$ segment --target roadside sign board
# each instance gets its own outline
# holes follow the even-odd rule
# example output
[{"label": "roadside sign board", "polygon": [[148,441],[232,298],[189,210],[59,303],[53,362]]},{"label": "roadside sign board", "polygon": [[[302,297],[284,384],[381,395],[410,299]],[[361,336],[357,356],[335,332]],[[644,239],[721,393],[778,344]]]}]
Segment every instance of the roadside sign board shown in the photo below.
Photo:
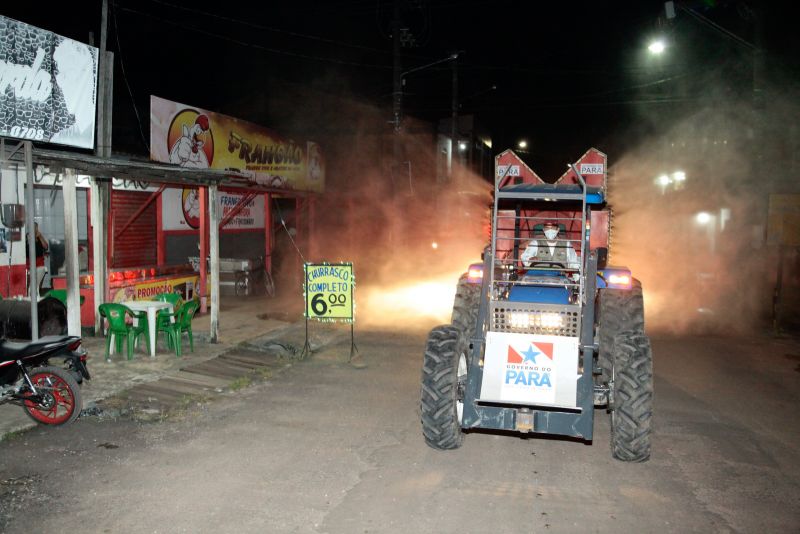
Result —
[{"label": "roadside sign board", "polygon": [[89,149],[94,147],[99,52],[97,48],[0,15],[0,136],[4,136]]},{"label": "roadside sign board", "polygon": [[792,247],[796,247],[800,246],[800,194],[770,194],[769,201],[767,235],[767,243],[770,245],[778,245]]},{"label": "roadside sign board", "polygon": [[354,322],[354,294],[355,280],[352,263],[306,263],[304,267],[305,277],[304,291],[305,297],[305,314],[307,318],[323,321]]}]

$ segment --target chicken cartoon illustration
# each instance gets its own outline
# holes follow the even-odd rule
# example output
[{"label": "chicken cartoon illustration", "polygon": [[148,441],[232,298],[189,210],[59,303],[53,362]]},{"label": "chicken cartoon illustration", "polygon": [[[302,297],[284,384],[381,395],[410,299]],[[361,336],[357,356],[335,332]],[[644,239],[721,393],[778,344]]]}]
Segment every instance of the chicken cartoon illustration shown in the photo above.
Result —
[{"label": "chicken cartoon illustration", "polygon": [[323,175],[323,162],[322,153],[319,145],[312,142],[308,142],[308,180],[314,182],[319,181]]},{"label": "chicken cartoon illustration", "polygon": [[184,194],[183,207],[184,217],[187,222],[192,228],[196,228],[199,226],[200,206],[198,191],[195,189],[185,189]]},{"label": "chicken cartoon illustration", "polygon": [[182,127],[182,136],[175,142],[170,151],[170,163],[177,164],[184,167],[201,168],[209,168],[209,163],[205,151],[203,150],[205,133],[208,131],[210,126],[208,117],[202,114],[197,116],[196,120],[192,126],[185,124]]}]

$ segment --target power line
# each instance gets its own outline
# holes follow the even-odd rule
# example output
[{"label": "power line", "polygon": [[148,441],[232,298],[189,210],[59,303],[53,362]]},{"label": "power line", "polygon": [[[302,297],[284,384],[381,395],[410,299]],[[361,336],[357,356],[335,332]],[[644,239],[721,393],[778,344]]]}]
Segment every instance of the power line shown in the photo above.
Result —
[{"label": "power line", "polygon": [[151,18],[158,21],[209,36],[244,46],[257,49],[276,54],[316,61],[350,66],[381,69],[390,69],[393,67],[386,65],[372,64],[339,60],[304,54],[269,47],[233,38],[206,30],[164,18],[145,12],[121,6],[121,10]]},{"label": "power line", "polygon": [[258,24],[251,22],[209,12],[186,7],[162,0],[150,0],[151,2],[196,14],[204,15],[213,18],[262,30],[285,34],[296,37],[323,42],[329,44],[333,44],[387,54],[392,53],[388,50],[375,48],[347,42],[330,39],[314,35],[301,33]]},{"label": "power line", "polygon": [[[628,106],[632,104],[670,104],[686,102],[711,102],[715,99],[708,97],[666,97],[662,98],[636,99],[609,101],[575,102],[570,101],[558,103],[523,105],[514,105],[515,111],[525,111],[547,109],[554,109],[580,107],[595,107]],[[490,112],[503,111],[508,109],[508,104],[492,106],[480,106],[473,109],[477,112]],[[416,107],[409,107],[408,111],[425,112],[442,112],[449,111],[449,108],[441,107],[430,107],[426,108]]]},{"label": "power line", "polygon": [[124,64],[119,35],[119,30],[117,22],[116,9],[115,2],[111,1],[111,5],[112,15],[114,23],[114,30],[117,46],[117,50],[119,54],[119,59],[124,81],[131,99],[131,101],[138,125],[139,132],[148,154],[150,153],[150,148],[143,130],[142,122],[128,78]]}]

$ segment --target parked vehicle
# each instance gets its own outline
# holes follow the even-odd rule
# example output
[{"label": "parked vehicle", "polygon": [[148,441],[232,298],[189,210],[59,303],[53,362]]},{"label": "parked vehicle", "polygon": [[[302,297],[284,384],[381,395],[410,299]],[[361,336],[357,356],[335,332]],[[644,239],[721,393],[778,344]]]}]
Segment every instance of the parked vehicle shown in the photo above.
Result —
[{"label": "parked vehicle", "polygon": [[[83,380],[91,378],[86,365],[87,354],[81,346],[81,338],[76,336],[47,336],[31,342],[19,343],[0,339],[0,404],[10,403],[22,406],[25,412],[37,423],[51,425],[62,425],[75,421],[82,409],[82,400],[80,386]],[[61,366],[51,365],[51,360],[63,362]]]},{"label": "parked vehicle", "polygon": [[568,436],[588,441],[593,439],[594,407],[602,407],[611,413],[611,456],[622,461],[645,461],[649,459],[653,388],[652,357],[649,340],[645,334],[642,287],[627,268],[606,266],[610,215],[605,205],[606,155],[592,148],[554,184],[545,183],[511,150],[497,156],[491,242],[483,254],[483,264],[474,264],[458,283],[451,324],[434,328],[429,334],[423,362],[421,396],[422,427],[426,443],[435,449],[454,449],[461,445],[465,431],[476,428]]}]

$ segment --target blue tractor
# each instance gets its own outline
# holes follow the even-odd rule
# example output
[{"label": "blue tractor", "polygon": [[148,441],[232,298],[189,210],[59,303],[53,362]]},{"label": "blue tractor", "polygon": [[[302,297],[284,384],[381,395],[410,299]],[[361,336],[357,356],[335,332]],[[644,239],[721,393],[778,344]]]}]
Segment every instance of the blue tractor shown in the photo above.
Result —
[{"label": "blue tractor", "polygon": [[421,408],[423,432],[426,443],[436,449],[457,449],[470,429],[494,429],[524,433],[557,434],[592,442],[595,407],[605,408],[611,415],[611,449],[614,459],[637,462],[649,460],[653,389],[652,352],[644,328],[644,309],[641,285],[627,268],[607,266],[610,213],[606,208],[605,188],[607,163],[605,154],[591,148],[554,184],[545,183],[511,150],[497,156],[490,246],[485,249],[482,263],[472,265],[458,282],[451,323],[433,328],[427,340],[422,371]]}]

